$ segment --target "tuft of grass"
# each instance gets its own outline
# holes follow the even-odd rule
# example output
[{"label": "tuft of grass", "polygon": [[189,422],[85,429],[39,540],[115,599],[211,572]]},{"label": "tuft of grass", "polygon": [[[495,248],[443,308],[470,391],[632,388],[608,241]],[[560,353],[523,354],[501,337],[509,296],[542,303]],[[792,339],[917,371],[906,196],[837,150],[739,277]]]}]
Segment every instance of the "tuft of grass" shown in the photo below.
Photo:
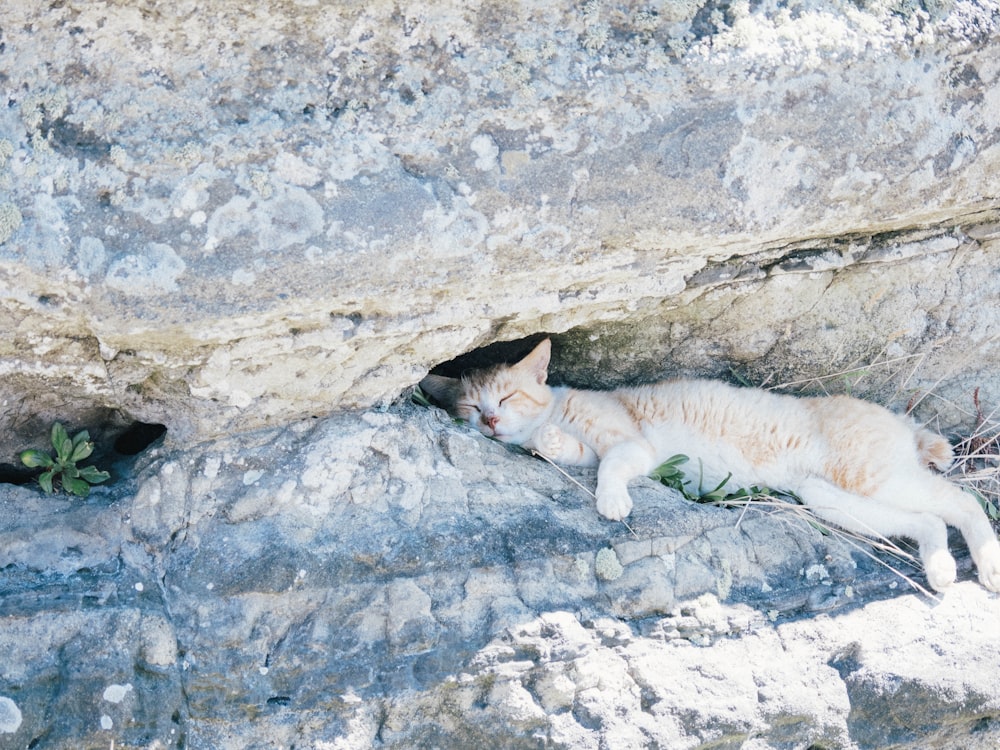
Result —
[{"label": "tuft of grass", "polygon": [[975,412],[975,424],[971,434],[961,439],[954,447],[955,461],[947,473],[947,477],[975,496],[991,521],[995,529],[1000,529],[1000,421],[997,408],[986,414],[981,403],[978,386],[973,392],[972,399]]},{"label": "tuft of grass", "polygon": [[110,476],[108,472],[99,470],[93,465],[81,468],[76,465],[90,456],[94,448],[88,432],[84,430],[71,438],[61,423],[57,422],[51,428],[50,441],[55,453],[54,459],[49,453],[35,449],[29,449],[21,452],[19,456],[23,464],[30,468],[42,468],[46,470],[38,477],[39,486],[48,494],[52,494],[58,486],[71,494],[81,497],[89,495],[92,485],[106,481]]},{"label": "tuft of grass", "polygon": [[[748,493],[742,497],[736,493],[716,503],[725,507],[742,508],[740,516],[736,523],[738,527],[747,512],[752,509],[773,514],[782,521],[805,523],[826,536],[833,536],[886,568],[917,591],[932,599],[938,600],[938,596],[906,575],[894,563],[883,559],[887,556],[891,559],[922,570],[922,565],[917,555],[894,541],[877,533],[861,534],[827,524],[816,516],[808,507],[803,505],[793,496],[780,493],[773,495]],[[883,553],[880,557],[876,552]]]}]

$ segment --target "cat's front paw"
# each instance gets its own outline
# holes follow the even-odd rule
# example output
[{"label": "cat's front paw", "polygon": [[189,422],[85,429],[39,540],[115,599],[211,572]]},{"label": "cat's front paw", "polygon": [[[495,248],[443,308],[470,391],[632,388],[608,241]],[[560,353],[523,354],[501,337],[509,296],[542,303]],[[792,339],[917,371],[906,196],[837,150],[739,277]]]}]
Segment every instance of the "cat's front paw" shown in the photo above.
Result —
[{"label": "cat's front paw", "polygon": [[604,517],[610,520],[622,520],[629,514],[633,506],[632,500],[626,488],[622,487],[599,488],[596,496],[597,500],[596,507],[598,512]]},{"label": "cat's front paw", "polygon": [[551,423],[545,423],[536,430],[532,437],[532,443],[535,450],[542,455],[550,459],[554,459],[561,455],[564,447],[565,439],[565,434],[555,425]]},{"label": "cat's front paw", "polygon": [[925,562],[925,572],[930,586],[936,591],[942,591],[954,583],[957,572],[955,560],[948,552],[943,550],[933,553]]}]

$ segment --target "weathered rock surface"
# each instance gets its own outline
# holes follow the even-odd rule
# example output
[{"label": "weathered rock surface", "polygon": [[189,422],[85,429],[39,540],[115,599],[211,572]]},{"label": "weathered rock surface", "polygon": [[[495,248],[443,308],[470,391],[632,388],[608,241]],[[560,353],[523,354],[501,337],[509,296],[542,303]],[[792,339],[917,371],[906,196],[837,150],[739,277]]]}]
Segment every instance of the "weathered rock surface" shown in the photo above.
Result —
[{"label": "weathered rock surface", "polygon": [[794,517],[693,505],[653,482],[640,483],[629,526],[599,520],[586,493],[545,463],[492,443],[434,410],[407,407],[305,422],[179,451],[154,448],[135,481],[97,489],[87,501],[54,500],[26,488],[0,487],[0,748],[232,748],[597,747],[906,748],[986,747],[1000,739],[995,669],[1000,653],[993,629],[1000,602],[972,581],[967,558],[960,582],[937,603],[911,592],[901,578],[836,536],[826,536]]},{"label": "weathered rock surface", "polygon": [[[718,372],[730,366],[810,375],[833,372],[883,352],[929,356],[910,386],[938,384],[950,401],[967,396],[967,382],[997,368],[994,268],[996,264],[1000,16],[989,0],[927,3],[798,2],[779,4],[653,2],[645,5],[458,2],[348,5],[270,0],[249,13],[235,0],[148,7],[24,1],[5,7],[0,54],[0,192],[0,400],[5,434],[31,435],[34,417],[94,424],[109,408],[192,440],[392,400],[435,364],[499,338],[572,330],[595,357],[623,361],[622,375],[653,377],[673,368]],[[604,335],[624,322],[639,338]],[[995,383],[983,381],[984,394],[1000,400]]]},{"label": "weathered rock surface", "polygon": [[[18,0],[0,10],[0,405],[0,481],[11,478],[17,450],[42,445],[53,420],[91,429],[114,480],[80,502],[0,484],[0,748],[519,748],[994,748],[1000,741],[996,679],[1000,601],[966,579],[935,604],[853,546],[789,517],[690,505],[655,483],[639,483],[629,527],[600,521],[585,493],[551,467],[493,444],[399,398],[432,367],[495,341],[554,333],[556,380],[605,386],[677,373],[721,375],[815,390],[846,387],[950,426],[972,422],[974,389],[987,409],[1000,401],[996,267],[1000,250],[1000,11],[991,0],[749,3],[652,1],[643,5],[462,2],[333,4],[299,0],[126,3]],[[134,421],[168,428],[165,442],[134,459],[109,448]]]}]

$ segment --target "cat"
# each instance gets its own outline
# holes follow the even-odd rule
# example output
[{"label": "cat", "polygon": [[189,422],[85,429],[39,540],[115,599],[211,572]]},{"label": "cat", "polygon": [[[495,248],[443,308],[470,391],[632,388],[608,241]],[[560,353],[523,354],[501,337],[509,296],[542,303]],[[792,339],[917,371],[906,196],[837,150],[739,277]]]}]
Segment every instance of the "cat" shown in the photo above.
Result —
[{"label": "cat", "polygon": [[592,391],[546,385],[552,344],[546,338],[518,363],[471,372],[460,379],[428,374],[419,384],[422,390],[456,417],[466,420],[486,436],[534,451],[562,465],[597,466],[596,510],[609,520],[625,519],[633,505],[626,484],[648,473],[673,456],[684,453],[699,468],[703,487],[729,489],[764,486],[792,493],[818,517],[840,528],[872,537],[906,537],[916,541],[930,586],[940,592],[956,580],[956,564],[948,549],[946,524],[957,527],[965,537],[982,583],[989,591],[1000,591],[1000,544],[977,500],[933,470],[945,471],[954,459],[948,440],[878,405],[848,396],[799,397],[709,380],[675,380],[608,391]]}]

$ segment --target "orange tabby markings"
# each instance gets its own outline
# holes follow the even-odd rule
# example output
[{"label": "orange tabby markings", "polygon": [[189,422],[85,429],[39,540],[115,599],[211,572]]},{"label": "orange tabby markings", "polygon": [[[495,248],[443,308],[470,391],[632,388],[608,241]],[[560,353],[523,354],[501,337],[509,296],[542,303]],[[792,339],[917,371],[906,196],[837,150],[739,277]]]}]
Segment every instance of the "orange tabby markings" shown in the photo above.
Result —
[{"label": "orange tabby markings", "polygon": [[531,402],[535,407],[541,407],[545,405],[544,402],[521,390],[518,390],[508,397],[515,400],[520,399],[524,399]]},{"label": "orange tabby markings", "polygon": [[916,436],[918,450],[924,463],[943,471],[950,467],[954,459],[954,452],[952,446],[941,436],[924,429],[917,431]]},{"label": "orange tabby markings", "polygon": [[487,436],[538,451],[560,464],[598,465],[597,510],[608,519],[623,519],[632,509],[627,482],[645,475],[674,455],[685,454],[698,469],[704,488],[724,485],[731,490],[758,485],[793,492],[820,518],[854,532],[875,536],[904,536],[916,540],[930,585],[939,591],[954,581],[956,565],[947,548],[947,524],[958,528],[966,539],[983,586],[1000,592],[1000,546],[986,516],[975,499],[928,468],[945,469],[953,457],[947,440],[881,407],[851,397],[799,398],[705,380],[677,380],[607,392],[551,387],[546,384],[551,345],[546,339],[520,362],[474,373],[460,380],[428,375],[420,384],[425,392],[458,416],[467,419]]}]

